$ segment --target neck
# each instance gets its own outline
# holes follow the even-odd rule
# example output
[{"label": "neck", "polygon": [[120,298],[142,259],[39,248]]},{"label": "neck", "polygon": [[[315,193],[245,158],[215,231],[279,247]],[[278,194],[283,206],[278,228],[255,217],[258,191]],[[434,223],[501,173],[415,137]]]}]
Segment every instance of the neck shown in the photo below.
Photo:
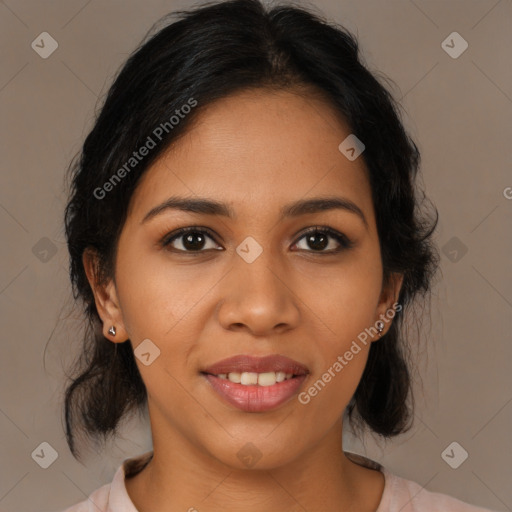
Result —
[{"label": "neck", "polygon": [[257,464],[251,469],[239,469],[228,466],[209,456],[182,438],[177,443],[167,438],[164,444],[154,443],[154,457],[139,474],[125,481],[128,493],[138,510],[142,512],[157,510],[164,512],[185,511],[193,512],[205,510],[213,512],[277,510],[284,512],[300,511],[317,512],[328,510],[375,512],[381,499],[385,477],[378,471],[365,468],[349,460],[342,451],[341,420],[332,431],[315,446],[287,464],[266,469],[257,469]]}]

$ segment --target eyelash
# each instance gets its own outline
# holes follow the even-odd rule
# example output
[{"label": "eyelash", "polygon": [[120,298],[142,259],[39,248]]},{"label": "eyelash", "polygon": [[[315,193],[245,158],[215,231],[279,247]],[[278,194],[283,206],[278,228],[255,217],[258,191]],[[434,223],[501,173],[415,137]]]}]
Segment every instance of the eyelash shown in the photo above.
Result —
[{"label": "eyelash", "polygon": [[[315,254],[322,254],[329,255],[336,254],[344,250],[350,249],[354,246],[354,242],[350,240],[347,236],[327,226],[315,226],[305,231],[301,235],[293,245],[296,245],[297,243],[308,235],[315,234],[325,234],[335,239],[340,245],[340,247],[334,250],[324,251],[304,250]],[[213,234],[208,228],[192,227],[181,228],[165,236],[161,242],[162,247],[167,248],[172,242],[189,233],[195,233],[205,235],[212,239],[216,243],[218,244]],[[199,254],[213,249],[192,251],[171,248],[167,250],[179,253]]]}]

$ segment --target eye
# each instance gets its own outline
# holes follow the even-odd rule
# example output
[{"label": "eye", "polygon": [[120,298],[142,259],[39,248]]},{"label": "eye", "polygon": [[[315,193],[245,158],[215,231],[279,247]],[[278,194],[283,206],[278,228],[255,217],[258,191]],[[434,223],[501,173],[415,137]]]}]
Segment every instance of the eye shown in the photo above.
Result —
[{"label": "eye", "polygon": [[[169,249],[179,252],[187,252],[191,253],[198,252],[204,252],[208,249],[223,250],[218,248],[218,246],[209,230],[197,227],[188,227],[186,228],[182,228],[166,236],[161,242],[163,247],[173,246]],[[208,246],[208,239],[214,243]],[[177,241],[177,247],[172,244]]]},{"label": "eye", "polygon": [[[330,254],[341,252],[343,250],[353,247],[354,243],[343,234],[329,227],[315,226],[302,235],[299,240],[305,240],[306,247],[299,248],[310,252],[314,252]],[[295,242],[294,247],[298,247],[298,242]],[[308,246],[314,250],[309,250],[307,246]],[[335,242],[331,242],[333,238]]]},{"label": "eye", "polygon": [[[328,254],[333,254],[352,247],[355,244],[343,234],[331,228],[323,226],[316,226],[306,231],[292,247],[297,247],[308,252],[314,252]],[[197,227],[186,227],[178,230],[168,235],[162,240],[161,245],[176,252],[200,253],[209,250],[224,250],[217,245],[213,235],[208,229]],[[305,240],[306,247],[300,247],[298,242]]]}]

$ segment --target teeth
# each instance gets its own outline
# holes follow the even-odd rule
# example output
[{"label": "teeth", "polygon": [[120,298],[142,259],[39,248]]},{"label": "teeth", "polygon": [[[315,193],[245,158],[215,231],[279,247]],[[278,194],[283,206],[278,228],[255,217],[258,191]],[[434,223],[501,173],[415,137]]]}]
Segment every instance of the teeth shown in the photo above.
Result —
[{"label": "teeth", "polygon": [[228,374],[228,378],[231,382],[236,383],[241,383],[241,373],[232,372]]},{"label": "teeth", "polygon": [[258,385],[263,386],[270,386],[276,384],[276,373],[274,372],[265,372],[267,373],[262,373],[258,375]]},{"label": "teeth", "polygon": [[276,372],[276,382],[281,382],[285,380],[287,374],[284,372]]},{"label": "teeth", "polygon": [[262,373],[250,372],[241,372],[243,373],[232,372],[228,374],[218,374],[217,377],[221,379],[227,379],[234,383],[239,383],[243,385],[251,385],[270,386],[283,381],[292,378],[293,373],[277,372],[266,372]]},{"label": "teeth", "polygon": [[241,384],[246,385],[253,385],[257,384],[258,380],[258,375],[257,373],[249,372],[243,372],[241,375]]}]

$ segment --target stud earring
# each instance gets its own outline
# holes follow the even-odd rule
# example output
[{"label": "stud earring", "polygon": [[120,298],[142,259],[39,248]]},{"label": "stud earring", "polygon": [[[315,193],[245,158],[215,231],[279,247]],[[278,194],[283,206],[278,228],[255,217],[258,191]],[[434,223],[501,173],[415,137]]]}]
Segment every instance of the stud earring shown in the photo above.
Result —
[{"label": "stud earring", "polygon": [[382,335],[382,332],[384,328],[384,322],[383,322],[379,320],[376,324],[376,327],[378,331],[379,337]]},{"label": "stud earring", "polygon": [[116,334],[116,330],[115,326],[111,326],[109,330],[108,329],[108,333],[112,335],[113,336],[117,335]]}]

